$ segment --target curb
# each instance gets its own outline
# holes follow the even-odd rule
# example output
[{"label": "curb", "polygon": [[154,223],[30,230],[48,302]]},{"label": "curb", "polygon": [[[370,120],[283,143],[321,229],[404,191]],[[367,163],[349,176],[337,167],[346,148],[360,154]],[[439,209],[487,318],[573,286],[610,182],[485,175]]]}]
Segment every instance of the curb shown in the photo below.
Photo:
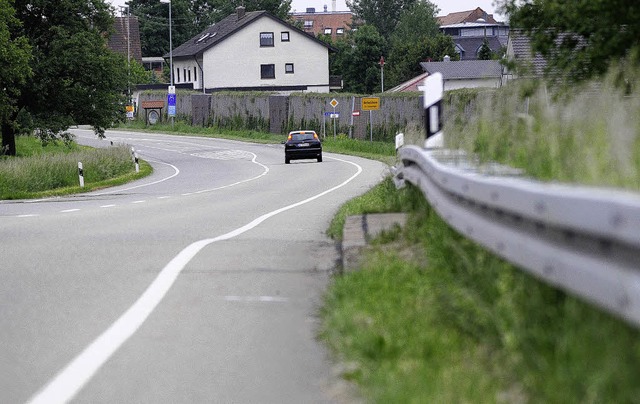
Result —
[{"label": "curb", "polygon": [[361,251],[371,240],[378,236],[384,231],[388,231],[397,226],[404,227],[406,223],[407,217],[407,213],[387,213],[383,214],[370,214],[347,216],[343,230],[343,239],[341,244],[342,264],[342,273],[355,271],[360,267],[361,261]]}]

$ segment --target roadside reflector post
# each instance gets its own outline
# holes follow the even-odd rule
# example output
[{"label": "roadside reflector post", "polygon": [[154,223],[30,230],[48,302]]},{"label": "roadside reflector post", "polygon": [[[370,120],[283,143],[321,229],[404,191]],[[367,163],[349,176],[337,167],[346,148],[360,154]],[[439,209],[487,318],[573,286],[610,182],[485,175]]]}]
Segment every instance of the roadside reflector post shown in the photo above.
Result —
[{"label": "roadside reflector post", "polygon": [[82,188],[85,186],[84,181],[83,165],[82,162],[78,162],[78,167],[79,183]]},{"label": "roadside reflector post", "polygon": [[443,78],[441,73],[435,73],[426,78],[424,82],[424,92],[425,126],[426,133],[425,142],[425,148],[439,148],[443,146],[442,119],[442,114]]},{"label": "roadside reflector post", "polygon": [[402,146],[404,146],[404,134],[402,133],[398,133],[395,138],[395,144],[396,154]]},{"label": "roadside reflector post", "polygon": [[131,151],[132,156],[135,167],[136,173],[139,173],[139,161],[137,153],[134,147],[133,148],[132,146]]}]

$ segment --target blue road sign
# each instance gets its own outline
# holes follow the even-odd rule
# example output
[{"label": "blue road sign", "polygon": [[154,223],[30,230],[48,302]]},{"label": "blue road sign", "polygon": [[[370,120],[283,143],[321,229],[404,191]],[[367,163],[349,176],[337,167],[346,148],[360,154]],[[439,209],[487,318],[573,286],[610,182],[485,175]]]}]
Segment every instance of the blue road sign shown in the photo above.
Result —
[{"label": "blue road sign", "polygon": [[172,93],[168,94],[167,102],[168,108],[168,116],[175,116],[176,114],[176,95],[175,93],[171,94]]}]

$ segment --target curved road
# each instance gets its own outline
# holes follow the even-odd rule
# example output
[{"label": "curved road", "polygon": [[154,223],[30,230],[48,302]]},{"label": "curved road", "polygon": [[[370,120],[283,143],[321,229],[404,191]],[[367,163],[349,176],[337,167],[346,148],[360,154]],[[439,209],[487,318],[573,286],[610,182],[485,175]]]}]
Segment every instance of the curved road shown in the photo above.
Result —
[{"label": "curved road", "polygon": [[340,204],[366,191],[386,175],[385,165],[360,158],[325,153],[324,163],[301,159],[285,166],[282,145],[261,145],[214,139],[109,131],[106,140],[97,141],[91,131],[75,130],[79,142],[108,148],[111,142],[131,145],[155,167],[153,176],[128,185],[78,196],[30,201],[0,201],[0,342],[0,402],[170,403],[320,403],[348,401],[350,396],[333,371],[325,350],[316,340],[318,306],[339,256],[335,245],[323,234]]}]

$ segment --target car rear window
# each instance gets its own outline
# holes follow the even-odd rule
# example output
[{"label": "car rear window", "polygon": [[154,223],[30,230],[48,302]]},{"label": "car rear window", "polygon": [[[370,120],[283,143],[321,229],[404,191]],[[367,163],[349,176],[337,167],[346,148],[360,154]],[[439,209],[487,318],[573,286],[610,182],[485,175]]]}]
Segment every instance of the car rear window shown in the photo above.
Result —
[{"label": "car rear window", "polygon": [[310,133],[306,133],[292,134],[292,140],[297,141],[309,140],[313,140],[314,138],[313,134],[311,131]]}]

